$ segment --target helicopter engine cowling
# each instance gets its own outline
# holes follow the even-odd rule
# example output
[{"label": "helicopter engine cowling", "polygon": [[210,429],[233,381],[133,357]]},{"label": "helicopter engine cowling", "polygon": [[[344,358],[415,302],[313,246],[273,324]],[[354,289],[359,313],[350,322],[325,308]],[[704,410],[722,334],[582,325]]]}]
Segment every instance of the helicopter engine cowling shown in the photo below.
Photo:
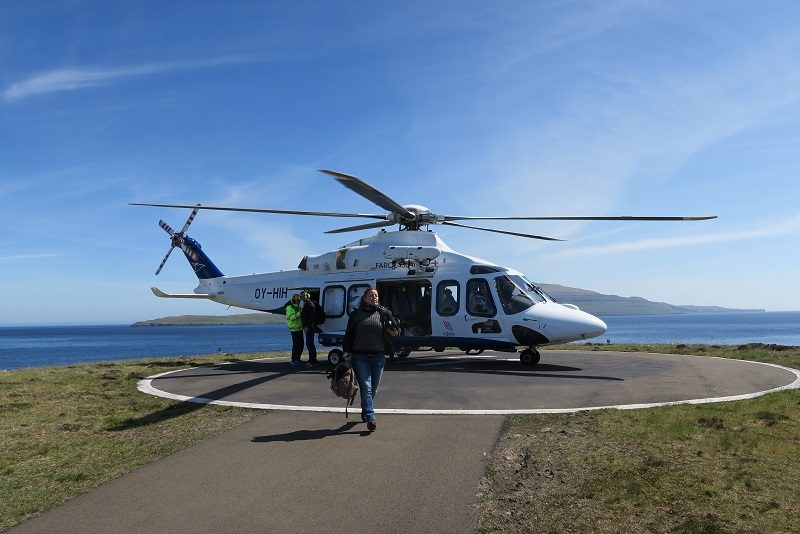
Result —
[{"label": "helicopter engine cowling", "polygon": [[383,257],[392,260],[401,260],[412,259],[420,262],[427,261],[437,258],[440,254],[440,250],[436,247],[424,246],[391,246],[382,251]]}]

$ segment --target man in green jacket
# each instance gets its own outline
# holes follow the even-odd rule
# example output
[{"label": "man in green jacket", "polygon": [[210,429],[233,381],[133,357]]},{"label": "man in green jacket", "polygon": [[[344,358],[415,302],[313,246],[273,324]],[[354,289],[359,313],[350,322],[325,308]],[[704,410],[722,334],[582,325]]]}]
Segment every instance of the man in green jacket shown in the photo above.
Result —
[{"label": "man in green jacket", "polygon": [[304,348],[303,333],[300,302],[301,298],[299,294],[295,294],[285,308],[287,324],[292,338],[292,346],[291,365],[295,366],[299,366],[303,364],[300,358]]}]

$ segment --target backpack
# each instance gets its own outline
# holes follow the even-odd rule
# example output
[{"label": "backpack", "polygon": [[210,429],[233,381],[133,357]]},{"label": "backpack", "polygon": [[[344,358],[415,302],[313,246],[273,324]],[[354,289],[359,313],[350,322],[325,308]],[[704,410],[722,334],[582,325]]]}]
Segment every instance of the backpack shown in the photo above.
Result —
[{"label": "backpack", "polygon": [[355,373],[350,362],[343,361],[327,373],[330,380],[330,388],[336,396],[346,398],[345,408],[346,418],[348,417],[348,406],[352,405],[359,389]]},{"label": "backpack", "polygon": [[324,311],[322,307],[319,303],[314,303],[315,310],[314,313],[314,321],[316,325],[324,324],[326,317]]}]

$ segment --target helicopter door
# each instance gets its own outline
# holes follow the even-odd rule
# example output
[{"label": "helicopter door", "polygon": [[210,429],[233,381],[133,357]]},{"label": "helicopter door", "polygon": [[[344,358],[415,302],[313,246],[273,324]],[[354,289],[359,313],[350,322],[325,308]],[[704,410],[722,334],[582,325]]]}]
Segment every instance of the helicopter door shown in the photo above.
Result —
[{"label": "helicopter door", "polygon": [[380,303],[391,311],[400,322],[402,329],[402,335],[408,337],[431,336],[431,283],[427,280],[405,280],[403,281],[378,281],[377,286],[380,297]]},{"label": "helicopter door", "polygon": [[449,338],[465,336],[463,321],[460,320],[460,313],[464,313],[465,308],[462,302],[463,296],[461,284],[457,280],[451,279],[441,281],[436,285],[435,298],[435,305],[432,310],[436,312],[431,318],[433,336]]},{"label": "helicopter door", "polygon": [[487,281],[481,278],[468,279],[466,290],[466,312],[465,317],[467,337],[495,337],[502,332],[500,323],[497,319],[497,308]]}]

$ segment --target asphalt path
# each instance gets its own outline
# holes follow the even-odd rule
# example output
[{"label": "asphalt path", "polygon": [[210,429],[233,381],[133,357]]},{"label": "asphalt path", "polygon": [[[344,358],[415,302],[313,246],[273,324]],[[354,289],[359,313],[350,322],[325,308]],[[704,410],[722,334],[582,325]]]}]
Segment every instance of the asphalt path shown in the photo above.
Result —
[{"label": "asphalt path", "polygon": [[370,433],[362,422],[345,422],[344,414],[270,411],[246,424],[104,484],[10,530],[14,533],[190,533],[213,532],[250,533],[302,533],[319,532],[352,534],[364,532],[475,532],[479,484],[487,454],[491,451],[503,420],[502,416],[465,416],[453,417],[396,415],[378,418],[378,431]]},{"label": "asphalt path", "polygon": [[323,532],[475,532],[479,485],[487,457],[502,429],[503,414],[518,411],[566,411],[578,408],[747,397],[799,384],[798,374],[782,367],[714,358],[688,356],[580,351],[543,351],[542,364],[528,368],[501,352],[466,358],[457,353],[421,353],[388,365],[376,403],[379,409],[377,432],[369,433],[360,421],[358,405],[349,420],[332,411],[344,409],[328,389],[323,367],[303,371],[277,360],[247,361],[189,369],[146,380],[144,390],[201,403],[216,401],[261,407],[287,405],[291,410],[272,410],[236,428],[107,483],[11,530],[14,534],[30,532],[273,532],[278,533]]}]

